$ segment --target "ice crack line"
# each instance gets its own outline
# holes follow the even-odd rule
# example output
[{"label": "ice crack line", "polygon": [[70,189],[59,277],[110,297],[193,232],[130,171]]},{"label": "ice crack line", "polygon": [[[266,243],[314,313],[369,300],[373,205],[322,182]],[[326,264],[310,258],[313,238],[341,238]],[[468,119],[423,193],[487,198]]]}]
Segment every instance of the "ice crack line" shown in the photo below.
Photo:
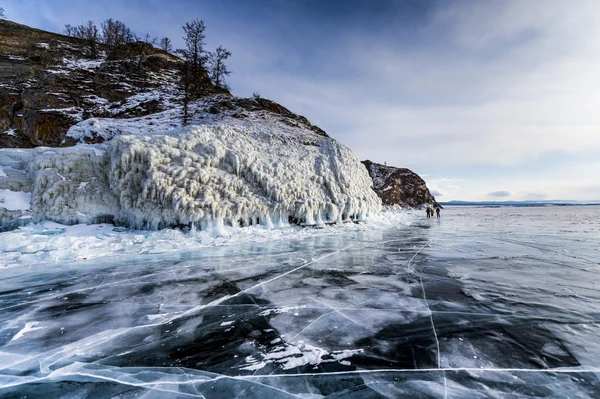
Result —
[{"label": "ice crack line", "polygon": [[[227,300],[231,299],[290,274],[317,262],[346,250],[353,245],[348,246],[322,256],[293,269],[231,295],[227,295],[206,304],[196,306],[184,312],[176,314],[158,322],[133,326],[133,327],[110,330],[108,334],[98,333],[81,341],[76,341],[60,349],[56,349],[30,356],[25,359],[21,359],[11,366],[14,366],[33,359],[38,359],[39,362],[46,361],[50,362],[41,369],[47,370],[57,362],[70,356],[74,348],[78,348],[79,345],[84,344],[86,349],[90,350],[95,347],[132,331],[164,325],[180,318],[192,315],[204,309],[220,305]],[[6,368],[0,365],[0,370]],[[58,360],[53,360],[53,358],[58,358]]]},{"label": "ice crack line", "polygon": [[426,247],[431,244],[432,240],[429,240],[427,243],[420,248],[419,249],[412,257],[409,261],[407,265],[407,271],[411,274],[414,270],[411,269],[411,264],[417,255]]},{"label": "ice crack line", "polygon": [[[426,306],[429,311],[429,316],[436,344],[437,352],[437,363],[438,369],[441,369],[441,364],[440,347],[438,338],[435,326],[432,315],[433,314],[430,308],[429,308],[424,286],[421,274],[419,274],[419,280],[421,285],[423,296],[424,301]],[[447,398],[447,383],[445,373],[443,370],[444,392],[444,398]]]},{"label": "ice crack line", "polygon": [[[437,364],[438,369],[441,369],[441,354],[439,342],[435,326],[432,315],[433,313],[430,308],[427,301],[425,289],[422,279],[422,274],[418,273],[419,277],[419,281],[422,289],[423,298],[426,306],[429,312],[429,316],[436,344],[437,354],[436,358]],[[409,261],[407,266],[407,270],[409,273],[412,272],[410,266],[415,257],[426,247],[431,244],[432,240],[430,240],[418,250]],[[445,373],[443,370],[444,392],[444,398],[448,397],[447,396],[447,383]]]}]

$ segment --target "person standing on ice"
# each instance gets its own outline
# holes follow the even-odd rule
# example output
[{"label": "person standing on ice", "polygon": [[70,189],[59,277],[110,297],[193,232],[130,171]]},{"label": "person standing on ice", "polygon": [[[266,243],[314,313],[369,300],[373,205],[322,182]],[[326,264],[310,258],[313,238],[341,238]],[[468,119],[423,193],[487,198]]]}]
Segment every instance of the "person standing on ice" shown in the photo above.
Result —
[{"label": "person standing on ice", "polygon": [[440,218],[440,207],[437,207],[436,210],[437,218]]},{"label": "person standing on ice", "polygon": [[426,211],[427,218],[430,218],[430,210],[429,206],[427,206]]}]

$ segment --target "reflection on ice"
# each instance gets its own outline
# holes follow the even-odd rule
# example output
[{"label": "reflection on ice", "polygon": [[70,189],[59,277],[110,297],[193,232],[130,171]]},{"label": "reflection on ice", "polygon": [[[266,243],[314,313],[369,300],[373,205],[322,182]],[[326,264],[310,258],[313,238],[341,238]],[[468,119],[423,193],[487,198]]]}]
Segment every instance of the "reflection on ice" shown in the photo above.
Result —
[{"label": "reflection on ice", "polygon": [[[591,215],[578,213],[546,225],[545,229],[524,228],[523,214],[501,214],[503,224],[497,226],[489,211],[467,215],[458,210],[454,216],[449,210],[441,221],[418,221],[414,226],[375,231],[360,231],[259,244],[249,244],[176,254],[170,258],[148,257],[35,266],[0,270],[0,396],[57,397],[295,397],[433,397],[438,398],[535,397],[599,397],[600,347],[597,343],[600,296],[596,288],[598,262],[592,244],[598,233],[598,224],[589,224],[590,230],[556,234],[549,228],[565,230]],[[543,208],[534,220],[547,217]]]}]

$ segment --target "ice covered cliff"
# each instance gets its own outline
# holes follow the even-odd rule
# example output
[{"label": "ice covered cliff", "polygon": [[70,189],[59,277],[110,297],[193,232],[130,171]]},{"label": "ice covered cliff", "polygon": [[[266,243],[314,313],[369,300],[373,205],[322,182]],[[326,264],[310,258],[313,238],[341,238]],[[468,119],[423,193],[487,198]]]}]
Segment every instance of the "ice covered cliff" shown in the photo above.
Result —
[{"label": "ice covered cliff", "polygon": [[[308,225],[361,220],[369,215],[380,211],[381,201],[371,189],[371,180],[366,170],[351,150],[329,137],[315,132],[302,123],[296,123],[273,113],[238,110],[235,118],[224,113],[211,117],[201,112],[207,104],[205,100],[192,107],[197,116],[190,126],[178,127],[179,110],[175,109],[139,118],[86,120],[71,128],[68,135],[83,142],[90,134],[107,141],[100,144],[82,144],[68,148],[0,149],[0,167],[20,178],[18,186],[12,183],[16,178],[0,175],[0,189],[31,193],[30,210],[22,210],[22,214],[30,213],[34,221],[50,220],[66,224],[108,222],[140,229],[157,229],[174,226],[217,227],[224,225],[241,226],[259,223],[268,226],[295,223]],[[12,214],[6,218],[21,216]]]},{"label": "ice covered cliff", "polygon": [[109,59],[100,48],[100,58],[90,59],[83,41],[0,19],[0,147],[21,147],[0,149],[0,232],[32,221],[49,220],[66,224],[111,222],[136,229],[158,229],[172,226],[201,228],[261,224],[266,226],[288,224],[315,225],[361,219],[380,210],[381,202],[371,189],[369,176],[353,153],[303,117],[272,101],[258,97],[251,99],[233,97],[227,91],[212,85],[206,73],[201,74],[202,91],[196,93],[189,107],[190,125],[181,126],[181,89],[178,85],[180,59],[142,42],[126,44],[118,55]]}]

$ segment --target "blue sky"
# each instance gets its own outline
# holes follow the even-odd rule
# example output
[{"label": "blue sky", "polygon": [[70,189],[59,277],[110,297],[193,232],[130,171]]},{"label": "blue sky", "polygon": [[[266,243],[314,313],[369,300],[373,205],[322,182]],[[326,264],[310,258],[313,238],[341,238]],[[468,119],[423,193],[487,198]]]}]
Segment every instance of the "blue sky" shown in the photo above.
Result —
[{"label": "blue sky", "polygon": [[181,47],[181,24],[198,17],[206,22],[208,49],[222,45],[233,53],[229,66],[234,71],[230,78],[233,94],[245,97],[257,92],[303,115],[353,150],[359,158],[409,168],[421,175],[440,200],[488,200],[555,199],[600,200],[600,17],[600,2],[594,0],[562,1],[545,0],[397,1],[235,0],[214,1],[17,1],[2,1],[8,19],[50,31],[60,31],[66,23],[76,24],[90,19],[98,23],[109,17],[118,18],[140,35],[167,36]]}]

